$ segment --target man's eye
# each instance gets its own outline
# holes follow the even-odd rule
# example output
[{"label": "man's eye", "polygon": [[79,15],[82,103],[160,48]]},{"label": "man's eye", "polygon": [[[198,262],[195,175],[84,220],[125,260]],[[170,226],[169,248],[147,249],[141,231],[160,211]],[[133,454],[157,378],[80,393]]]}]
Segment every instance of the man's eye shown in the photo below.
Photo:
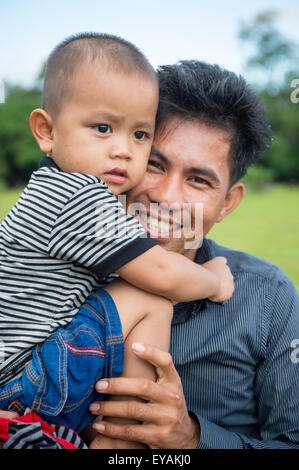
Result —
[{"label": "man's eye", "polygon": [[146,132],[142,131],[137,131],[135,132],[134,133],[134,137],[138,140],[143,140],[148,137],[148,134]]},{"label": "man's eye", "polygon": [[194,177],[196,176],[190,178],[191,181],[196,183],[201,184],[209,185],[209,182],[205,180],[200,177]]},{"label": "man's eye", "polygon": [[109,134],[112,130],[110,126],[106,124],[99,124],[95,126],[95,129],[100,133],[105,134]]},{"label": "man's eye", "polygon": [[162,168],[161,164],[157,161],[153,160],[149,160],[148,163],[149,166],[152,166],[158,169],[162,169]]}]

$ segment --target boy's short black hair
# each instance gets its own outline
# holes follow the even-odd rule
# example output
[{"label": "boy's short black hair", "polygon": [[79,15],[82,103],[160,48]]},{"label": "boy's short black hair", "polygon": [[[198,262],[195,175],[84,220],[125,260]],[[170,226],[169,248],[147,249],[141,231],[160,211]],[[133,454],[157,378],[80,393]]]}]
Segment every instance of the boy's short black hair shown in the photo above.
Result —
[{"label": "boy's short black hair", "polygon": [[73,35],[65,39],[55,47],[48,59],[45,72],[43,92],[43,108],[51,114],[58,114],[62,102],[71,92],[71,81],[77,66],[87,61],[87,63],[92,63],[97,60],[101,60],[107,68],[126,73],[138,72],[153,77],[157,80],[155,70],[140,50],[133,44],[117,36],[104,33],[87,32]]},{"label": "boy's short black hair", "polygon": [[174,116],[178,116],[184,119],[195,119],[211,127],[224,129],[231,132],[231,147],[228,161],[231,171],[230,186],[247,173],[247,168],[257,160],[262,152],[270,147],[271,139],[270,127],[266,119],[265,111],[257,94],[249,87],[244,78],[224,69],[217,65],[213,65],[194,60],[185,60],[173,65],[160,66],[157,71],[158,75],[160,92],[160,99],[157,117],[157,126]]}]

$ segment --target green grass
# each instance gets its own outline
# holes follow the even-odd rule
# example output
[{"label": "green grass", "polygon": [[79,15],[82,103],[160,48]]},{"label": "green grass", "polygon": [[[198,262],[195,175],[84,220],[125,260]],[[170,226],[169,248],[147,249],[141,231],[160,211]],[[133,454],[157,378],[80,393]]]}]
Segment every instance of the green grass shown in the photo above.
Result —
[{"label": "green grass", "polygon": [[[293,281],[299,291],[299,187],[274,186],[266,190],[255,192],[247,191],[244,199],[241,205],[221,223],[215,225],[209,234],[216,242],[229,247],[248,252],[265,259],[279,266]],[[21,189],[17,190],[0,191],[0,221],[6,215],[19,196]]]},{"label": "green grass", "polygon": [[241,204],[236,210],[220,223],[215,225],[209,234],[216,242],[229,247],[248,252],[267,260],[279,266],[292,280],[299,291],[299,186],[275,186],[263,191],[253,192],[247,190],[245,197]]},{"label": "green grass", "polygon": [[22,187],[18,189],[10,190],[0,190],[0,221],[5,217],[13,205],[14,205],[22,191]]}]

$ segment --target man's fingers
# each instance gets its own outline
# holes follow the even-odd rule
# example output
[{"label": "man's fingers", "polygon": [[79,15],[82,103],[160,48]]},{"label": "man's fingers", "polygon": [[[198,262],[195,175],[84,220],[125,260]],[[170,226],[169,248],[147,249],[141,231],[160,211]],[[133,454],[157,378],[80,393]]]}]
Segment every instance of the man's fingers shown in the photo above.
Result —
[{"label": "man's fingers", "polygon": [[100,393],[105,393],[113,395],[121,395],[137,397],[147,401],[151,401],[159,403],[168,403],[178,399],[178,394],[166,387],[162,387],[149,379],[141,378],[134,378],[118,377],[116,378],[112,378],[100,380],[96,384],[96,390]]},{"label": "man's fingers", "polygon": [[115,439],[119,439],[125,441],[135,441],[139,442],[144,443],[150,446],[154,442],[156,437],[154,433],[154,428],[150,425],[146,426],[142,425],[126,424],[119,424],[103,421],[93,424],[93,428],[98,432],[108,437]]},{"label": "man's fingers", "polygon": [[164,383],[165,382],[170,382],[179,384],[180,382],[179,376],[177,372],[173,363],[171,355],[167,352],[159,349],[147,344],[142,343],[133,343],[132,348],[133,352],[144,360],[150,363],[156,367],[159,380],[160,384],[162,379]]},{"label": "man's fingers", "polygon": [[[146,403],[132,400],[130,401],[106,401],[93,403],[90,407],[90,410],[93,414],[98,415],[105,417],[115,417],[129,419],[133,419],[138,421],[155,423],[155,424],[159,425],[164,423],[166,418],[165,413],[161,413],[161,409],[158,407],[150,403]],[[170,412],[167,408],[166,413],[170,414]]]}]

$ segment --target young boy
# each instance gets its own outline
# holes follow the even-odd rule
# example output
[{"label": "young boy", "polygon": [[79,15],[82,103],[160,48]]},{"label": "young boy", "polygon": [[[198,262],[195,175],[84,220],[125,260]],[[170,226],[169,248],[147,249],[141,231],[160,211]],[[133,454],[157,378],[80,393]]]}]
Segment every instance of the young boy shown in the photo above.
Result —
[{"label": "young boy", "polygon": [[[181,255],[165,251],[147,236],[137,220],[126,213],[116,197],[134,187],[141,179],[146,169],[155,129],[155,119],[158,102],[158,87],[155,72],[142,54],[130,43],[114,36],[91,34],[84,34],[67,39],[52,52],[48,61],[44,84],[43,108],[34,110],[30,117],[31,131],[45,155],[17,203],[2,223],[0,233],[0,325],[4,359],[0,367],[0,407],[21,412],[28,407],[47,420],[67,425],[79,431],[93,418],[87,408],[95,398],[94,383],[102,376],[108,377],[118,375],[154,377],[154,370],[130,352],[133,341],[149,342],[162,349],[168,349],[173,302],[207,298],[216,301],[226,301],[233,293],[232,275],[222,258],[209,263],[209,269],[197,265]],[[120,278],[100,288],[100,279],[116,272]]]}]

